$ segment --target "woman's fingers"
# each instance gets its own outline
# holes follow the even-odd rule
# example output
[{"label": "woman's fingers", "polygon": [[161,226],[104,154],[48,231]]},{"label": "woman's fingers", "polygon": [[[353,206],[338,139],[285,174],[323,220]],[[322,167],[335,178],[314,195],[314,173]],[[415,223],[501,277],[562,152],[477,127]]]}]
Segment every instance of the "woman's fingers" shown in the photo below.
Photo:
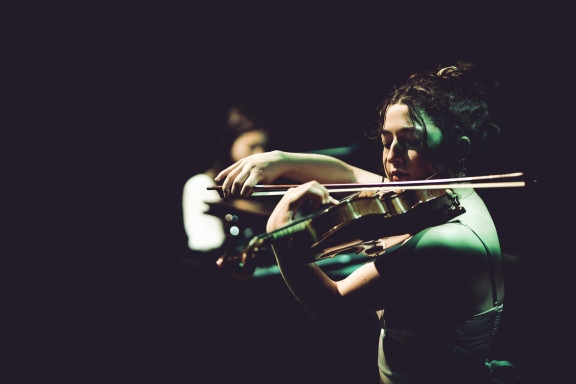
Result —
[{"label": "woman's fingers", "polygon": [[224,197],[228,198],[233,195],[247,197],[252,193],[252,187],[262,180],[262,176],[261,178],[262,169],[251,161],[246,159],[243,159],[222,171],[215,179],[217,181],[225,180],[221,184]]},{"label": "woman's fingers", "polygon": [[252,193],[253,186],[261,182],[272,182],[280,176],[281,170],[280,164],[284,161],[281,151],[268,152],[253,154],[240,160],[223,170],[215,177],[215,181],[221,182],[222,190],[224,197],[229,197],[232,195],[247,197]]},{"label": "woman's fingers", "polygon": [[322,204],[338,204],[339,202],[331,196],[328,190],[322,185],[316,181],[312,181],[302,185],[306,188],[309,188],[310,193],[315,194],[321,198],[319,201]]},{"label": "woman's fingers", "polygon": [[253,187],[259,183],[261,180],[262,182],[261,172],[257,170],[252,170],[244,181],[241,189],[240,194],[243,197],[249,197],[253,191]]},{"label": "woman's fingers", "polygon": [[215,181],[220,181],[224,178],[232,171],[239,166],[239,162],[236,162],[223,170],[215,177]]},{"label": "woman's fingers", "polygon": [[240,193],[246,180],[250,175],[251,171],[251,167],[249,165],[245,165],[241,170],[236,176],[233,181],[231,185],[230,192],[233,195],[240,195]]},{"label": "woman's fingers", "polygon": [[222,184],[222,190],[225,198],[229,198],[232,192],[233,186],[237,179],[242,177],[241,175],[244,169],[244,165],[243,165],[242,160],[234,165],[236,167],[228,167],[229,171],[228,171]]},{"label": "woman's fingers", "polygon": [[295,215],[301,207],[307,201],[314,201],[317,206],[324,204],[328,204],[337,205],[339,201],[330,196],[328,190],[316,181],[312,181],[293,188],[289,189],[279,202],[268,220],[267,227],[268,232],[282,227],[288,224],[293,220]]},{"label": "woman's fingers", "polygon": [[329,196],[328,204],[334,205],[338,205],[340,202],[340,201],[331,196]]},{"label": "woman's fingers", "polygon": [[316,181],[312,181],[294,188],[290,191],[286,193],[291,193],[293,197],[291,199],[294,203],[298,200],[314,200],[318,202],[318,204],[338,204],[339,202],[331,196],[328,190],[322,185]]}]

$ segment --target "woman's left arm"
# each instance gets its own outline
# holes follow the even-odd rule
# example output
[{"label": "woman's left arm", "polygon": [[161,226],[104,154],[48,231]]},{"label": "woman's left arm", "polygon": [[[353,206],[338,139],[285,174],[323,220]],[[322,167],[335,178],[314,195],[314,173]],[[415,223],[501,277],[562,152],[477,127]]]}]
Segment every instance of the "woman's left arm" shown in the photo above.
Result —
[{"label": "woman's left arm", "polygon": [[[297,251],[290,248],[281,240],[272,245],[276,259],[284,280],[295,297],[312,316],[321,322],[335,322],[363,312],[367,312],[375,309],[373,305],[361,297],[370,299],[373,295],[365,293],[371,282],[379,278],[373,263],[366,264],[345,279],[337,282],[329,278],[315,263],[309,264],[302,261]],[[334,204],[338,203],[321,184],[313,181],[291,189],[283,196],[271,215],[267,225],[267,231],[270,232],[289,224],[304,201],[313,200],[320,204]]]},{"label": "woman's left arm", "polygon": [[[317,320],[329,323],[347,319],[354,316],[387,308],[399,302],[409,302],[415,299],[436,300],[443,301],[462,294],[467,288],[460,276],[474,270],[474,260],[481,256],[481,248],[464,246],[461,242],[454,241],[454,237],[458,238],[459,228],[441,226],[422,231],[413,237],[404,245],[395,251],[377,258],[361,266],[343,280],[335,281],[331,279],[315,264],[308,264],[302,261],[297,252],[281,242],[272,245],[283,278],[293,294],[305,309]],[[274,229],[283,222],[280,218],[291,218],[288,207],[297,206],[300,199],[311,194],[314,189],[307,189],[304,184],[287,197],[284,202],[277,207],[277,212],[273,213],[269,222],[269,231]],[[320,199],[320,188],[313,193]]]}]

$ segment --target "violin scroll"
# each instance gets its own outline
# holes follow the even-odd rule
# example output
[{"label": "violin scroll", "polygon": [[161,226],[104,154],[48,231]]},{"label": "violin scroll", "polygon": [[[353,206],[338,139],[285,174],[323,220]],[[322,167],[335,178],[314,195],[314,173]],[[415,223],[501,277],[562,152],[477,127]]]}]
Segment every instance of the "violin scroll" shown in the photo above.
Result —
[{"label": "violin scroll", "polygon": [[259,236],[255,236],[249,243],[242,253],[241,258],[241,263],[245,266],[252,265],[256,259],[259,252],[261,252],[264,245],[264,240]]},{"label": "violin scroll", "polygon": [[221,256],[220,256],[216,262],[218,269],[226,273],[235,279],[240,280],[247,280],[251,278],[255,270],[256,266],[253,264],[247,264],[243,262],[242,254],[235,254],[225,253]]}]

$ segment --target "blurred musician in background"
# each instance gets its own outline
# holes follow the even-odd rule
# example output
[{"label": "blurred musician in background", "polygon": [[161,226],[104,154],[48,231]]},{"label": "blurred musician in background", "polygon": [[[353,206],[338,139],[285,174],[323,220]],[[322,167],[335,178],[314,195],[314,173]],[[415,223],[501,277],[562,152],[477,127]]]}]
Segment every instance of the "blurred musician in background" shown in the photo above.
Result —
[{"label": "blurred musician in background", "polygon": [[[233,214],[239,210],[250,216],[257,217],[271,213],[254,203],[239,200],[223,202],[216,192],[207,190],[207,187],[215,185],[214,177],[226,167],[248,156],[266,151],[269,144],[269,131],[262,114],[252,106],[245,104],[235,104],[228,109],[225,123],[220,135],[218,145],[213,151],[215,159],[209,169],[188,179],[183,188],[182,205],[184,226],[188,241],[188,247],[194,254],[196,261],[213,263],[225,253],[244,245],[242,241],[234,241],[242,238],[242,234],[234,232],[239,229],[231,226],[239,217]],[[251,232],[246,235],[251,236]]]}]

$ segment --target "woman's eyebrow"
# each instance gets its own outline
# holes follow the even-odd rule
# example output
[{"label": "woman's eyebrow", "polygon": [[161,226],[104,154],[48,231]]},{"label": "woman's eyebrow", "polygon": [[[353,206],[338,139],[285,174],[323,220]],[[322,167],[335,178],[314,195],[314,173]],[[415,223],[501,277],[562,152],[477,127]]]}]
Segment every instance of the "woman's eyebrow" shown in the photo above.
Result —
[{"label": "woman's eyebrow", "polygon": [[[402,132],[403,133],[408,132],[408,133],[417,131],[416,130],[415,127],[411,126],[413,127],[403,127],[399,129],[398,128],[398,132]],[[383,134],[387,133],[390,134],[391,132],[392,131],[385,129],[387,128],[382,128],[381,133]]]}]

